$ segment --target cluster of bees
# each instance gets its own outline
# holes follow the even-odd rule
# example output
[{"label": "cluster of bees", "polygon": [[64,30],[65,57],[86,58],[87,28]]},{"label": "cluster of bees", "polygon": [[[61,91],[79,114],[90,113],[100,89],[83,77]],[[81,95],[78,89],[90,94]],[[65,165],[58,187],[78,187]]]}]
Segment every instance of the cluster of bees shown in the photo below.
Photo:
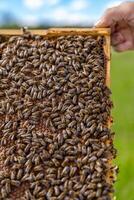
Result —
[{"label": "cluster of bees", "polygon": [[112,105],[110,98],[111,93],[105,82],[106,80],[106,59],[103,48],[104,39],[102,36],[98,37],[77,35],[58,36],[54,38],[47,39],[38,35],[25,34],[21,36],[13,36],[8,38],[0,44],[0,199],[18,200],[105,200],[111,200],[113,191],[113,184],[114,180],[113,173],[115,169],[110,163],[116,154],[112,141],[114,135],[108,127],[108,122]]}]

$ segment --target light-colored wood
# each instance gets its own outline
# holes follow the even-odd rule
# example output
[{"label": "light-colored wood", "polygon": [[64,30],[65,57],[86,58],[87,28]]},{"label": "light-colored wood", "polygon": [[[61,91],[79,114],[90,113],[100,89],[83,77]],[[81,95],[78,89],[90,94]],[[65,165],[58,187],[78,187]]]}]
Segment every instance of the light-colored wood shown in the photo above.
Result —
[{"label": "light-colored wood", "polygon": [[[27,30],[33,34],[44,35],[60,35],[65,34],[63,35],[70,34],[74,34],[91,35],[109,35],[110,33],[110,29],[108,28],[52,28],[48,29],[29,29]],[[24,32],[20,29],[0,29],[0,35],[20,35]]]},{"label": "light-colored wood", "polygon": [[110,47],[111,45],[110,39],[110,35],[109,35],[105,36],[105,38],[106,42],[104,46],[104,50],[106,58],[106,84],[109,88],[110,86],[110,67],[111,53]]},{"label": "light-colored wood", "polygon": [[[0,35],[8,35],[6,36],[10,35],[8,36],[17,35],[22,35],[23,33],[24,32],[20,29],[0,29]],[[43,30],[38,29],[40,30],[29,30],[29,29],[27,30],[33,34],[44,35],[46,35],[47,31],[48,30],[43,29]]]},{"label": "light-colored wood", "polygon": [[[109,88],[110,86],[110,66],[111,54],[111,50],[110,45],[111,47],[110,35],[106,35],[105,38],[104,51],[106,59],[106,67],[105,65],[106,69],[106,84]],[[110,119],[108,121],[108,127],[110,128],[112,123],[112,119],[110,116]]]},{"label": "light-colored wood", "polygon": [[97,35],[95,36],[101,35],[105,35],[103,36],[111,34],[110,33],[110,29],[108,28],[52,28],[48,30],[49,34],[54,34],[58,35],[62,34],[66,35],[64,34],[74,34],[89,35],[95,35],[93,36]]},{"label": "light-colored wood", "polygon": [[[104,51],[106,59],[106,63],[104,64],[106,64],[105,68],[106,66],[106,84],[109,88],[110,86],[110,68],[111,52],[111,45],[110,34],[104,36],[105,38],[105,43],[103,49],[104,47]],[[113,170],[111,169],[109,169],[107,173],[107,182],[110,183],[111,183],[112,179],[111,181],[111,177],[114,177],[115,179],[115,174]],[[110,116],[109,120],[108,118],[108,122],[107,124],[108,128],[111,128],[112,122],[112,117]],[[114,160],[110,159],[108,161],[110,167],[114,166],[113,165],[113,161]],[[106,143],[107,145],[111,143],[112,143],[112,138],[111,140],[107,140]],[[109,194],[111,195],[111,199],[115,200],[117,198],[112,195],[114,194]]]}]

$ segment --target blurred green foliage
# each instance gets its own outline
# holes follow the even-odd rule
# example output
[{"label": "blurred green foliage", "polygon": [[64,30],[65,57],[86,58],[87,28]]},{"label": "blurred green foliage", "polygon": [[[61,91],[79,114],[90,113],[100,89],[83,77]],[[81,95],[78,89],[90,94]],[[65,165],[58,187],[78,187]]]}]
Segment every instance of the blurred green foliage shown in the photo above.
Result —
[{"label": "blurred green foliage", "polygon": [[114,103],[113,115],[114,119],[113,129],[116,133],[115,138],[115,145],[118,151],[116,162],[116,163],[119,167],[119,171],[118,178],[116,184],[116,194],[117,200],[134,200],[134,52],[118,53],[113,52],[112,55],[111,78],[112,96]]}]

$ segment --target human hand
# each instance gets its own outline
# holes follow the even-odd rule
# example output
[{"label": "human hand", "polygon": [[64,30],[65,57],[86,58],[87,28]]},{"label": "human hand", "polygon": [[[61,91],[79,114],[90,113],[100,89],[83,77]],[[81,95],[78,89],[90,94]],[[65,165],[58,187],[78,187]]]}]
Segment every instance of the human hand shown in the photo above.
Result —
[{"label": "human hand", "polygon": [[125,2],[123,3],[122,3],[118,6],[107,9],[102,17],[96,25],[96,27],[100,28],[101,27],[107,27],[111,28],[112,44],[115,50],[120,52],[128,50],[134,50],[134,2]]}]

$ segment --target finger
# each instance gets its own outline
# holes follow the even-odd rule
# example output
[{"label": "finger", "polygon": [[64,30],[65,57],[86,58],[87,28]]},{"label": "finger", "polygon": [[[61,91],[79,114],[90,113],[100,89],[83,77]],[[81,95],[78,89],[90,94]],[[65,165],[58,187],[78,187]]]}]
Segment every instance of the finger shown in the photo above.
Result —
[{"label": "finger", "polygon": [[118,6],[116,7],[110,8],[106,10],[106,11],[102,17],[95,25],[97,27],[101,27],[99,28],[104,27],[109,27],[114,26],[117,22],[121,20],[121,17],[120,12],[118,8]]},{"label": "finger", "polygon": [[112,33],[112,38],[111,42],[113,46],[116,46],[124,42],[125,42],[125,39],[122,33],[121,35],[121,32],[117,32],[113,34]]},{"label": "finger", "polygon": [[133,50],[133,46],[132,41],[127,41],[125,42],[120,44],[113,47],[115,51],[120,52],[126,51],[129,50]]}]

